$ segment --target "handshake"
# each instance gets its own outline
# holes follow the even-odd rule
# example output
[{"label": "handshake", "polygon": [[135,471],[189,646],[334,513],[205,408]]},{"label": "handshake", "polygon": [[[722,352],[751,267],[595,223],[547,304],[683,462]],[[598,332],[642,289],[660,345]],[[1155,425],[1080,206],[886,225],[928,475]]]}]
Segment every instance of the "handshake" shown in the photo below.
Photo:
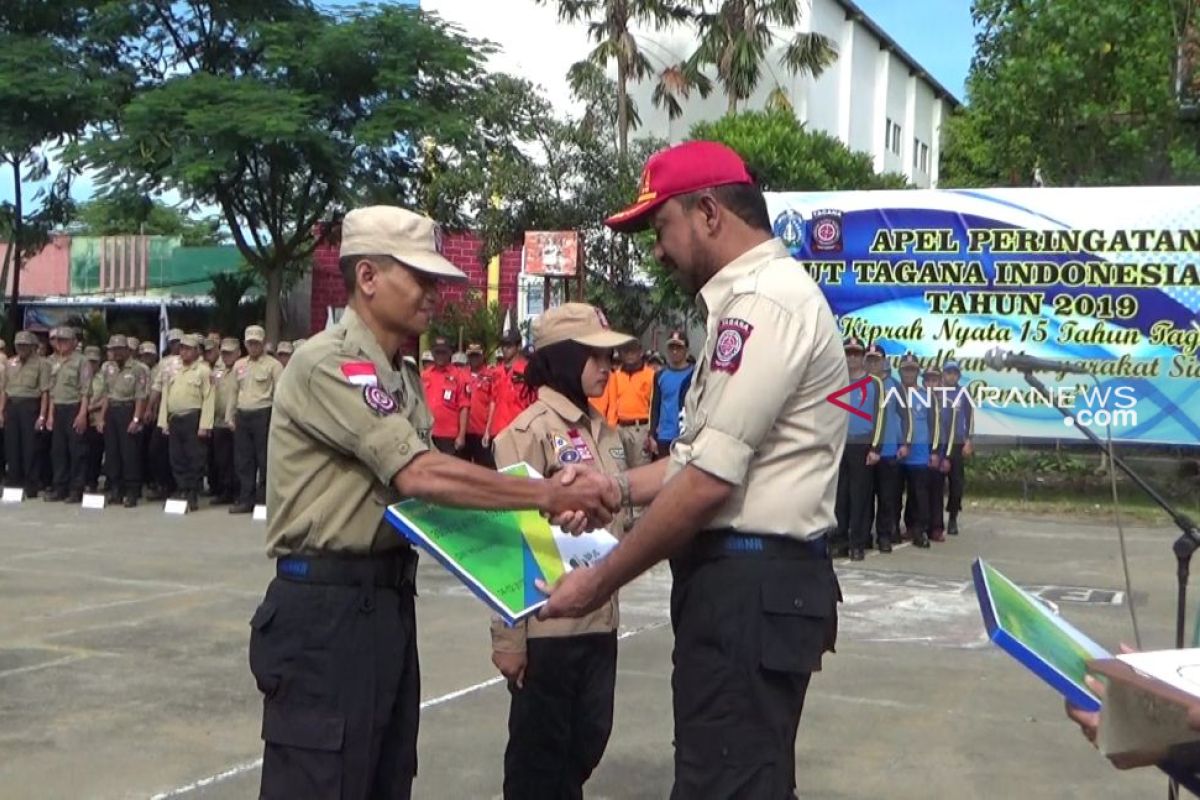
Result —
[{"label": "handshake", "polygon": [[573,535],[609,526],[623,504],[622,489],[615,478],[590,468],[572,465],[546,476],[546,495],[540,509],[554,524]]}]

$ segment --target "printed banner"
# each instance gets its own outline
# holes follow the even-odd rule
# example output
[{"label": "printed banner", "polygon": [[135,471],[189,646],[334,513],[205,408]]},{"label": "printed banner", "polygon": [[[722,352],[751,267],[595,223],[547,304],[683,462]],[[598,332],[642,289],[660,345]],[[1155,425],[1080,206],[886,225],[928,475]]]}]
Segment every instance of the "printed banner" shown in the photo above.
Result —
[{"label": "printed banner", "polygon": [[523,253],[523,272],[527,275],[554,277],[575,276],[578,272],[579,236],[577,231],[547,232],[532,232],[526,232]]},{"label": "printed banner", "polygon": [[[1200,360],[1200,187],[1141,187],[1131,188],[783,193],[766,196],[776,232],[823,290],[837,316],[842,334],[883,346],[895,370],[900,356],[911,351],[924,366],[956,361],[975,412],[975,435],[1045,439],[1084,438],[1060,412],[1060,407],[1103,438],[1110,429],[1116,441],[1186,445],[1200,444]],[[1083,366],[1089,375],[1037,373],[1052,393],[1049,403],[1032,390],[1018,372],[989,370],[983,357],[995,348]]]}]

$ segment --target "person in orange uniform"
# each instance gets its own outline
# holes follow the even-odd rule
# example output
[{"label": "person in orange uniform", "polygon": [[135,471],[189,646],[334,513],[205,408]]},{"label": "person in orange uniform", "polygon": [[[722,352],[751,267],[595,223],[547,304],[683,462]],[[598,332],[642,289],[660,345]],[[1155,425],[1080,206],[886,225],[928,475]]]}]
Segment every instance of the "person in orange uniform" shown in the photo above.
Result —
[{"label": "person in orange uniform", "polygon": [[493,371],[495,379],[495,398],[496,408],[490,433],[493,439],[509,426],[535,399],[534,395],[526,391],[524,380],[526,360],[521,353],[521,339],[518,332],[505,332],[501,338],[501,359]]},{"label": "person in orange uniform", "polygon": [[463,391],[463,381],[459,369],[451,364],[452,349],[447,339],[439,337],[435,339],[431,348],[435,364],[422,374],[422,378],[427,404],[433,415],[432,441],[437,450],[446,454],[461,455],[465,448],[468,410]]},{"label": "person in orange uniform", "polygon": [[473,463],[494,468],[495,464],[492,453],[490,432],[496,407],[495,400],[495,378],[492,369],[485,362],[484,347],[478,343],[469,343],[466,352],[468,369],[464,388],[468,412],[465,458]]},{"label": "person in orange uniform", "polygon": [[610,425],[617,428],[626,452],[626,458],[630,468],[649,463],[650,458],[645,449],[649,428],[655,371],[645,363],[641,344],[636,340],[619,348],[621,368],[611,373],[605,393],[602,397],[593,399],[592,404],[603,414]]}]

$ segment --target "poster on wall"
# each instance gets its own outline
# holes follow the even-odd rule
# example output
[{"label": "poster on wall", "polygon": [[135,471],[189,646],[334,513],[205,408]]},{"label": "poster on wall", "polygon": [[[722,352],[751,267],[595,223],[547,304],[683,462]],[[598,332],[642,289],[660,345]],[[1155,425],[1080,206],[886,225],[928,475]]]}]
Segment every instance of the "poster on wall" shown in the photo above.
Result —
[{"label": "poster on wall", "polygon": [[535,232],[526,232],[522,257],[524,273],[531,276],[554,277],[568,277],[578,275],[579,236],[577,231]]},{"label": "poster on wall", "polygon": [[[1200,187],[1140,187],[1134,188],[950,190],[767,194],[775,232],[828,298],[842,334],[881,344],[893,364],[910,351],[926,366],[957,362],[975,417],[975,435],[1048,439],[1083,438],[1059,408],[1103,437],[1110,431],[1116,441],[1186,445],[1200,445]],[[1084,374],[1038,373],[1050,391],[1049,401],[1031,390],[1019,372],[990,370],[984,356],[995,348],[1071,363]]]}]

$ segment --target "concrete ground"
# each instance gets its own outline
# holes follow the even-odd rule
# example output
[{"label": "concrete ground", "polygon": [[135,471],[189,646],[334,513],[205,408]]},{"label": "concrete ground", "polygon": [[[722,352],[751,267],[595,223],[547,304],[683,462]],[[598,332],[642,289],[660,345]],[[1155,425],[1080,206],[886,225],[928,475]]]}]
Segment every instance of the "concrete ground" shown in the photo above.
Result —
[{"label": "concrete ground", "polygon": [[[34,501],[0,508],[0,798],[251,798],[257,793],[260,703],[245,661],[249,619],[272,572],[262,552],[263,524],[216,509],[170,519],[154,506],[98,512]],[[1059,604],[1063,614],[1107,647],[1132,638],[1114,530],[1071,521],[967,513],[962,536],[924,552],[905,546],[889,556],[873,554],[860,565],[838,562],[845,597],[838,651],[812,683],[797,746],[800,793],[809,798],[1126,798],[1158,796],[1166,780],[1149,770],[1119,774],[1087,744],[1064,716],[1060,698],[986,641],[969,581],[971,560],[978,554]],[[494,798],[500,784],[508,696],[489,663],[486,610],[426,558],[421,567],[419,611],[424,700],[417,798]],[[671,781],[670,629],[667,623],[668,576],[659,568],[625,592],[615,728],[605,759],[587,788],[591,798],[664,798]],[[1128,530],[1136,603],[1147,648],[1170,646],[1174,595],[1170,529]]]}]

